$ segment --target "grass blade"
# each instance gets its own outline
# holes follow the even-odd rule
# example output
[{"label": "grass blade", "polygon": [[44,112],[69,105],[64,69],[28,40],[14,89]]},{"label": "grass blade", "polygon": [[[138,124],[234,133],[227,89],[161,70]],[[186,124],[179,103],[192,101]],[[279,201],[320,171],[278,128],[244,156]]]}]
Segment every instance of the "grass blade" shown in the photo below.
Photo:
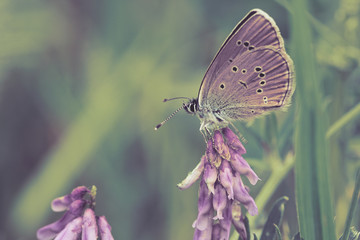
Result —
[{"label": "grass blade", "polygon": [[307,1],[299,0],[295,0],[292,6],[292,34],[294,50],[294,59],[297,78],[297,88],[296,92],[298,113],[296,125],[295,144],[296,159],[295,162],[296,191],[297,207],[301,236],[305,239],[320,239],[335,240],[335,236],[333,222],[333,213],[332,200],[329,188],[329,175],[325,137],[325,126],[327,121],[326,114],[321,106],[322,100],[320,84],[320,79],[317,73],[316,63],[312,47],[313,37],[307,15]]},{"label": "grass blade", "polygon": [[358,104],[345,114],[333,124],[331,125],[326,133],[326,138],[330,138],[332,135],[338,131],[352,120],[358,116],[359,114],[360,116],[360,103],[358,103]]},{"label": "grass blade", "polygon": [[356,207],[357,203],[357,201],[360,189],[360,169],[358,169],[356,178],[354,191],[353,194],[351,203],[347,217],[345,228],[342,240],[346,240],[349,238],[351,223]]}]

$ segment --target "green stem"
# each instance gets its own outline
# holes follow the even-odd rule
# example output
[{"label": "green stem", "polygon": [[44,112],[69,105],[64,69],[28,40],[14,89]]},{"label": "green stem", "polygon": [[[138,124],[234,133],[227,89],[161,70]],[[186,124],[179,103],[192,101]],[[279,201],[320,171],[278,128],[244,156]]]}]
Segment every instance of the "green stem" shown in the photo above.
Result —
[{"label": "green stem", "polygon": [[327,139],[329,138],[335,133],[343,127],[360,114],[360,103],[358,103],[358,104],[345,114],[333,124],[331,125],[326,133],[326,137]]}]

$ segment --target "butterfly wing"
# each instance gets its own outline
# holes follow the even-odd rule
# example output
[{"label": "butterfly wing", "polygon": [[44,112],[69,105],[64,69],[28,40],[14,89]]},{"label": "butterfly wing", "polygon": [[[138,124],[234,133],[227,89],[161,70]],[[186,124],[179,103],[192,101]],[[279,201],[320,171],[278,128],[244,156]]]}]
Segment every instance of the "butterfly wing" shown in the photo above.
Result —
[{"label": "butterfly wing", "polygon": [[246,17],[243,18],[234,29],[225,41],[213,60],[208,69],[201,84],[198,95],[199,107],[207,105],[209,90],[214,82],[218,77],[219,74],[226,68],[233,63],[234,59],[246,53],[250,50],[264,46],[268,46],[279,50],[284,49],[284,43],[277,26],[271,17],[260,9],[254,9],[249,12]]},{"label": "butterfly wing", "polygon": [[284,50],[271,47],[259,47],[234,58],[233,62],[221,71],[213,81],[212,86],[208,92],[207,103],[211,106],[211,110],[224,120],[228,120],[243,119],[260,115],[269,111],[288,105],[294,90],[294,73],[292,61]]}]

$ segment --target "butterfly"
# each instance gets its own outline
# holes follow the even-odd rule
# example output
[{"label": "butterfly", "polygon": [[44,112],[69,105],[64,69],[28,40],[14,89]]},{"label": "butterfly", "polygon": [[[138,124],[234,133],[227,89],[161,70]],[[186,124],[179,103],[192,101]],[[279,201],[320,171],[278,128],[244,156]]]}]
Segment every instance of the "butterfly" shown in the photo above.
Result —
[{"label": "butterfly", "polygon": [[197,98],[191,99],[164,121],[155,127],[156,130],[181,109],[185,109],[186,112],[197,115],[201,122],[200,131],[209,133],[214,130],[220,128],[225,127],[234,120],[245,120],[264,115],[274,110],[285,109],[290,103],[295,87],[294,67],[293,62],[286,52],[284,45],[284,41],[274,20],[266,13],[259,9],[253,9],[239,22],[224,42],[208,68],[204,77],[201,83]]}]

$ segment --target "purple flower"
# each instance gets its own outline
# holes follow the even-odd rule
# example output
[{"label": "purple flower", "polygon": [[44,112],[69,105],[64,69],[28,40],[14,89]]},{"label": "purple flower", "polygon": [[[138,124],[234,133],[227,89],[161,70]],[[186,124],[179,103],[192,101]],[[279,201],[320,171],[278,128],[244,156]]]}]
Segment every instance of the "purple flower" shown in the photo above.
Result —
[{"label": "purple flower", "polygon": [[213,138],[208,140],[206,152],[199,163],[195,168],[178,186],[181,189],[185,189],[191,186],[195,181],[201,177],[198,204],[198,215],[193,224],[195,230],[193,240],[219,239],[224,240],[229,239],[231,225],[232,223],[243,239],[246,239],[246,233],[243,216],[241,212],[241,205],[243,205],[252,216],[258,214],[258,210],[254,200],[250,195],[247,188],[242,181],[241,176],[247,177],[250,183],[255,185],[259,179],[256,174],[242,156],[246,151],[239,139],[228,127],[215,131]]},{"label": "purple flower", "polygon": [[51,205],[53,211],[57,212],[66,211],[62,217],[57,221],[41,228],[37,232],[37,238],[40,240],[48,240],[53,239],[57,240],[80,239],[85,240],[98,239],[98,232],[100,232],[100,240],[112,240],[114,239],[111,233],[111,227],[106,220],[104,216],[96,217],[94,211],[96,191],[96,187],[94,185],[91,190],[83,186],[79,186],[73,190],[70,194],[54,199]]}]

